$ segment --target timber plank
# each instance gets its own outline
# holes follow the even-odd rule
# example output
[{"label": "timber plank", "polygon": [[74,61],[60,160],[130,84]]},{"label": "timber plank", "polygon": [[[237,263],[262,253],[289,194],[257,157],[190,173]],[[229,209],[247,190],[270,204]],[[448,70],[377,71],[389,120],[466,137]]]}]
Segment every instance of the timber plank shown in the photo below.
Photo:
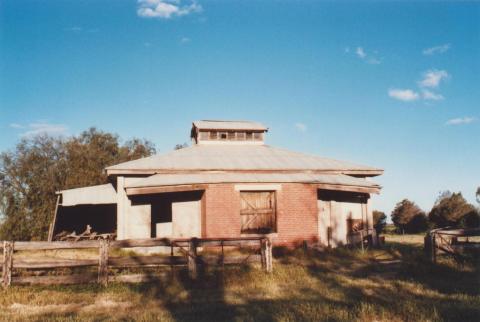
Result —
[{"label": "timber plank", "polygon": [[147,266],[170,265],[186,265],[187,261],[185,257],[181,256],[166,257],[150,256],[132,256],[128,257],[110,257],[108,260],[108,266],[115,267],[130,267]]},{"label": "timber plank", "polygon": [[18,259],[14,258],[13,263],[13,268],[34,269],[59,268],[81,267],[90,266],[98,266],[98,260],[92,259],[37,259],[34,260],[30,259]]},{"label": "timber plank", "polygon": [[94,248],[98,248],[100,245],[100,241],[94,240],[89,240],[87,241],[79,241],[75,242],[63,241],[45,242],[39,241],[20,242],[15,242],[14,247],[14,251],[21,250],[41,250],[64,249],[77,249]]},{"label": "timber plank", "polygon": [[[243,264],[261,262],[261,255],[258,254],[242,256],[225,256],[223,259],[223,264],[227,265],[238,264]],[[205,263],[208,265],[222,265],[222,256],[210,255],[204,255],[202,256],[198,256],[200,263]]]}]

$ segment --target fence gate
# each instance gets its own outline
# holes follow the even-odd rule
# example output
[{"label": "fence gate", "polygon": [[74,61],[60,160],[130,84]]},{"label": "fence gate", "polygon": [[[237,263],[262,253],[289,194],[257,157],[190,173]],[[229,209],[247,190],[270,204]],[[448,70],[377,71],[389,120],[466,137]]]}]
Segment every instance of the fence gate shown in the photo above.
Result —
[{"label": "fence gate", "polygon": [[269,191],[256,192],[251,191],[245,192],[240,192],[241,207],[240,211],[241,219],[241,233],[270,233],[276,231],[275,191]]}]

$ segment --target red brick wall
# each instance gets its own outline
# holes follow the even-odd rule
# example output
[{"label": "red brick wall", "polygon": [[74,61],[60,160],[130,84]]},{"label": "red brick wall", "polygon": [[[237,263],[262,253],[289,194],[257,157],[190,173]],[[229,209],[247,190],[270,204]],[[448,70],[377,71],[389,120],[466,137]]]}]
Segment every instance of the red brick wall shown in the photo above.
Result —
[{"label": "red brick wall", "polygon": [[205,211],[204,215],[205,229],[205,237],[240,237],[240,197],[239,192],[234,190],[234,185],[230,184],[215,184],[213,185],[209,185],[205,192]]},{"label": "red brick wall", "polygon": [[[300,243],[304,240],[312,241],[317,239],[318,235],[318,231],[317,216],[318,212],[317,205],[317,191],[314,186],[306,184],[282,184],[282,189],[276,192],[277,208],[277,236],[275,239],[275,244],[286,244],[291,245]],[[204,237],[240,237],[240,195],[239,191],[234,191],[234,184],[222,184],[220,185],[210,185],[206,191],[204,197],[204,210],[202,223],[205,225],[202,230]]]},{"label": "red brick wall", "polygon": [[277,227],[278,235],[276,243],[281,244],[295,244],[300,243],[304,240],[311,241],[316,241],[318,238],[318,218],[317,191],[316,187],[306,184],[291,184],[282,184],[282,189],[277,192]]}]

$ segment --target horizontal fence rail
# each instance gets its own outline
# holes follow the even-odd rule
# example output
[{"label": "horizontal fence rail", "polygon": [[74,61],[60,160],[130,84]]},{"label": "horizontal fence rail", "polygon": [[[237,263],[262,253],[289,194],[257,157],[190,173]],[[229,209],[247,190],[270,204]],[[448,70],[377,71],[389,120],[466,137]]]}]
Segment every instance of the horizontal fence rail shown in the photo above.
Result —
[{"label": "horizontal fence rail", "polygon": [[[234,265],[253,263],[261,263],[262,269],[268,272],[272,272],[272,241],[267,237],[243,237],[241,238],[189,238],[173,239],[165,238],[120,240],[116,241],[102,240],[94,240],[73,242],[67,241],[45,242],[16,242],[6,241],[0,242],[0,249],[3,254],[2,263],[2,278],[1,283],[5,288],[13,284],[21,285],[36,284],[50,285],[57,284],[68,284],[99,283],[105,285],[109,282],[142,282],[155,280],[163,276],[166,272],[143,274],[117,275],[109,275],[109,268],[139,268],[169,266],[186,266],[192,280],[197,278],[198,265],[209,265],[213,266]],[[16,256],[14,252],[23,251],[56,250],[70,250],[84,249],[96,249],[98,253],[98,259],[73,259],[36,257],[25,258]],[[98,267],[97,273],[38,276],[12,276],[12,270],[19,269],[46,270],[64,268],[76,268],[78,267]],[[155,255],[147,256],[136,255],[122,256],[110,256],[111,251],[117,249],[160,247],[170,247],[170,255],[159,256]],[[245,247],[260,250],[260,254],[236,255],[224,254],[224,247]],[[221,248],[221,255],[198,254],[199,248]],[[175,251],[181,255],[174,255]]]},{"label": "horizontal fence rail", "polygon": [[[468,241],[469,237],[480,237],[480,229],[462,229],[446,227],[442,228],[434,229],[427,233],[424,239],[424,249],[426,254],[433,263],[437,263],[437,257],[439,252],[449,255],[459,262],[463,262],[466,258],[465,255],[470,253],[475,254],[476,258],[480,257],[480,243],[477,241]],[[459,238],[466,238],[466,241],[459,241]]]}]

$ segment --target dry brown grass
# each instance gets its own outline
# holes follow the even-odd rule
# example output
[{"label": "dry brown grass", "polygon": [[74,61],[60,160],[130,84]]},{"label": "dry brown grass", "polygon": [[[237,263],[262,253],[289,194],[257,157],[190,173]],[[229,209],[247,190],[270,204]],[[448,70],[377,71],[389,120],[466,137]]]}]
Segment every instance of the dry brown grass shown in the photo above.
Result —
[{"label": "dry brown grass", "polygon": [[191,282],[183,271],[176,271],[173,277],[160,282],[130,285],[122,284],[111,284],[106,289],[96,285],[43,287],[14,287],[0,294],[0,319],[7,321],[41,320],[70,321],[88,320],[105,321],[127,320],[144,321],[159,320],[163,321],[178,320],[186,321],[265,320],[292,321],[302,320],[369,321],[440,321],[444,320],[475,321],[480,315],[480,282],[478,265],[466,265],[461,267],[447,258],[441,260],[435,267],[425,260],[418,242],[424,237],[420,236],[401,236],[400,240],[387,236],[387,244],[384,249],[366,251],[340,249],[321,253],[298,250],[294,251],[276,250],[274,272],[268,275],[256,267],[234,267],[218,271],[210,270],[204,273],[203,278],[195,283]]}]

